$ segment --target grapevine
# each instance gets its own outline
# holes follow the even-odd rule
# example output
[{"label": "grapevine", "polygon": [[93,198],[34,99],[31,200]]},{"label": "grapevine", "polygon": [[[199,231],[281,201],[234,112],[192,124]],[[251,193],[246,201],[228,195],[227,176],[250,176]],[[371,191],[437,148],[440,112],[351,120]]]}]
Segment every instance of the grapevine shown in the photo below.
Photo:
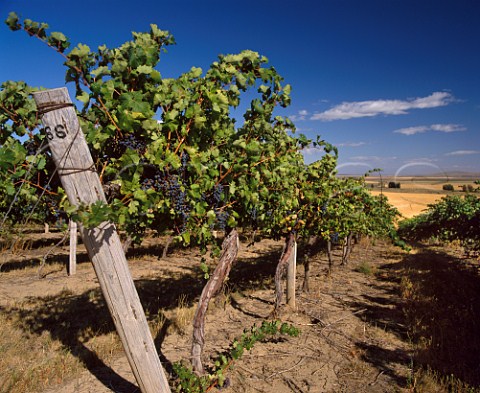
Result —
[{"label": "grapevine", "polygon": [[[44,197],[36,220],[59,220],[66,214],[89,228],[104,220],[113,221],[138,244],[149,230],[156,235],[173,234],[182,244],[199,246],[203,256],[209,250],[217,257],[220,251],[212,230],[227,231],[239,227],[253,227],[262,238],[306,239],[317,236],[326,242],[338,241],[353,233],[384,235],[392,230],[397,213],[382,199],[371,197],[366,190],[363,179],[338,179],[335,171],[338,155],[336,148],[319,138],[314,142],[302,135],[295,136],[295,126],[281,111],[290,104],[291,88],[261,54],[247,50],[234,54],[220,55],[206,71],[193,67],[174,78],[163,78],[159,70],[160,55],[176,41],[171,34],[151,24],[148,32],[134,32],[131,40],[115,48],[101,46],[94,50],[82,43],[72,48],[69,39],[59,32],[50,32],[47,24],[23,20],[12,12],[6,21],[11,30],[25,32],[43,42],[59,54],[66,67],[66,82],[75,84],[76,98],[83,106],[77,113],[105,189],[109,189],[108,204],[102,203],[77,207],[69,206],[57,178],[47,176],[54,168],[50,155],[40,148],[45,138],[39,128],[36,108],[30,96],[36,89],[21,82],[5,82],[0,89],[0,125],[2,133],[0,151],[0,192],[4,199],[0,207],[6,218],[8,209],[16,216],[27,214],[20,207],[40,206],[37,202]],[[301,151],[308,147],[315,147],[323,154],[317,162],[306,166]],[[248,98],[243,122],[239,127],[233,114]],[[25,177],[27,164],[34,167]]]}]

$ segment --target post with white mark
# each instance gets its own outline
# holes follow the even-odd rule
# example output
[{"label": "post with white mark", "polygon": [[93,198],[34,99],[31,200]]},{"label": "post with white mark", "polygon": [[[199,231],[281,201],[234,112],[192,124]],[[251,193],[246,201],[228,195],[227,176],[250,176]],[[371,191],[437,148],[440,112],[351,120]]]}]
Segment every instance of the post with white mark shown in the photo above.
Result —
[{"label": "post with white mark", "polygon": [[296,270],[297,248],[297,243],[295,240],[293,246],[293,251],[290,256],[287,269],[287,303],[292,309],[296,309],[296,292],[295,294],[296,286]]},{"label": "post with white mark", "polygon": [[69,246],[69,260],[68,275],[71,276],[76,274],[76,262],[77,264],[76,258],[77,250],[78,236],[77,223],[71,219],[69,222],[70,237]]},{"label": "post with white mark", "polygon": [[[95,270],[105,299],[126,353],[130,365],[140,388],[143,393],[163,393],[170,392],[169,385],[157,353],[138,294],[136,290],[120,240],[113,223],[105,222],[94,228],[86,228],[78,222],[78,228]],[[56,165],[61,182],[71,204],[76,205],[82,204],[89,205],[99,200],[106,202],[106,198],[80,125],[66,87],[33,93],[44,127],[43,131],[48,139],[51,152]]]}]

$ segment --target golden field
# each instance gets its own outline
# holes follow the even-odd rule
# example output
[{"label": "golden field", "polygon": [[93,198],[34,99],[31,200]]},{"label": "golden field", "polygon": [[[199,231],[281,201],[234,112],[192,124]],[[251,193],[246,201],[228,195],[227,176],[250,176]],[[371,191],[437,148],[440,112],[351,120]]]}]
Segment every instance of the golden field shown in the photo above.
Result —
[{"label": "golden field", "polygon": [[[427,208],[429,204],[433,204],[446,195],[464,195],[462,189],[464,185],[470,185],[474,188],[478,187],[472,178],[463,178],[447,179],[444,177],[417,177],[383,178],[373,177],[367,179],[367,183],[372,187],[372,194],[377,195],[383,193],[388,199],[390,203],[398,209],[405,218],[409,218],[422,213]],[[392,189],[388,188],[388,183],[393,181],[400,184],[400,189]],[[445,184],[450,184],[454,186],[454,191],[446,191],[442,189]]]},{"label": "golden field", "polygon": [[[389,202],[399,210],[403,217],[409,218],[422,213],[429,205],[434,203],[446,194],[428,193],[419,193],[397,192],[389,192],[387,191],[382,193],[388,198]],[[371,193],[375,195],[380,194],[380,191],[375,190]]]}]

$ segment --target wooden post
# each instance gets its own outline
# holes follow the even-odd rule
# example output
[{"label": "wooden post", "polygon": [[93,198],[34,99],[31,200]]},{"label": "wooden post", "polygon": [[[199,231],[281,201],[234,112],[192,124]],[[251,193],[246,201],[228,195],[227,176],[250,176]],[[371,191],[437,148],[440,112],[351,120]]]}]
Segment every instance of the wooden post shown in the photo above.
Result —
[{"label": "wooden post", "polygon": [[70,235],[69,250],[69,262],[68,275],[71,276],[76,274],[76,263],[77,245],[78,241],[77,236],[77,224],[75,221],[71,220],[69,222]]},{"label": "wooden post", "polygon": [[[295,237],[293,233],[289,233],[285,240],[285,247],[276,269],[275,276],[275,305],[274,309],[269,317],[278,318],[282,301],[283,294],[282,285],[282,280],[285,275],[288,275],[287,271],[289,270],[290,261],[294,252],[294,246],[296,242]],[[287,288],[289,285],[287,282]]]},{"label": "wooden post", "polygon": [[[119,237],[113,224],[109,222],[104,222],[94,228],[86,228],[78,222],[79,230],[98,278],[105,299],[126,353],[130,365],[140,388],[143,393],[168,393],[170,389],[152,338],[143,309],[138,296]],[[43,131],[48,139],[51,152],[63,187],[71,204],[91,204],[99,200],[106,201],[105,195],[77,117],[66,88],[61,88],[33,93],[44,127]]]},{"label": "wooden post", "polygon": [[222,253],[219,259],[219,262],[209,280],[202,291],[194,317],[193,324],[193,334],[191,354],[192,370],[200,374],[204,374],[204,369],[201,357],[205,342],[205,323],[206,313],[211,299],[219,293],[222,288],[225,281],[227,279],[232,266],[238,255],[239,243],[239,239],[237,230],[233,229],[223,241],[222,246]]},{"label": "wooden post", "polygon": [[297,243],[298,242],[294,241],[293,248],[293,252],[292,252],[288,263],[287,274],[287,303],[292,309],[296,309],[296,298],[295,294],[296,286],[296,269],[297,247]]}]

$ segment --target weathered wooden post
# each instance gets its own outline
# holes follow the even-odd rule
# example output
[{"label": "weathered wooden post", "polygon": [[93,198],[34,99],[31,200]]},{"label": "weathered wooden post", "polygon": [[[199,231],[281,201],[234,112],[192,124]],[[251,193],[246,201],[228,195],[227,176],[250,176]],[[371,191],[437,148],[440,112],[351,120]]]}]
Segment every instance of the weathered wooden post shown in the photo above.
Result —
[{"label": "weathered wooden post", "polygon": [[291,294],[292,291],[291,288],[295,288],[295,284],[292,285],[291,281],[290,268],[292,256],[294,252],[296,242],[294,233],[289,233],[285,240],[285,246],[283,252],[276,269],[275,278],[275,305],[274,309],[271,314],[271,318],[277,318],[279,313],[282,301],[283,294],[282,285],[282,280],[285,275],[287,275],[287,288],[291,289],[286,292]]},{"label": "weathered wooden post", "polygon": [[78,231],[76,222],[70,219],[69,224],[70,235],[69,246],[69,260],[68,275],[76,275],[76,261],[77,247],[78,239],[77,235]]},{"label": "weathered wooden post", "polygon": [[287,303],[292,309],[296,309],[296,297],[295,293],[296,285],[296,271],[297,249],[297,243],[298,242],[294,241],[293,248],[288,264],[287,273]]},{"label": "weathered wooden post", "polygon": [[[144,312],[137,293],[119,237],[113,223],[104,222],[95,228],[86,228],[78,222],[79,230],[98,278],[102,291],[123,345],[129,362],[142,393],[158,393],[171,392],[153,341]],[[98,200],[106,201],[102,186],[72,104],[66,87],[33,93],[44,127],[44,131],[64,189],[71,204],[91,204]]]},{"label": "weathered wooden post", "polygon": [[222,252],[218,264],[207,283],[202,291],[194,317],[193,324],[193,334],[191,354],[191,362],[194,371],[200,374],[204,374],[204,370],[201,358],[205,342],[205,319],[207,310],[212,297],[217,296],[223,286],[225,280],[228,276],[232,266],[238,255],[239,243],[238,232],[233,228],[224,240],[222,244]]}]

